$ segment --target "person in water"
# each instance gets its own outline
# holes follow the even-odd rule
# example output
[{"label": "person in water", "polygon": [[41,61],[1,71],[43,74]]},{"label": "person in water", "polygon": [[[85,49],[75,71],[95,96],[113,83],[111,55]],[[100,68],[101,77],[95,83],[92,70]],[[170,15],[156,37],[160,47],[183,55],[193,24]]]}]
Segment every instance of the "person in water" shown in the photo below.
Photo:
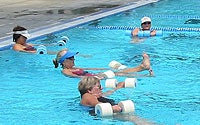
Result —
[{"label": "person in water", "polygon": [[34,48],[33,44],[27,43],[27,39],[30,38],[30,34],[28,33],[27,29],[21,26],[17,26],[13,28],[13,42],[15,42],[15,43],[12,48],[13,50],[22,52],[35,53],[36,53],[36,48]]},{"label": "person in water", "polygon": [[[37,49],[33,46],[39,46],[39,45],[28,43],[27,44],[27,39],[30,38],[30,35],[28,31],[25,27],[19,26],[17,26],[13,28],[13,42],[15,42],[13,46],[12,47],[13,50],[21,52],[32,53],[37,53]],[[57,54],[57,52],[53,51],[47,51],[48,54]],[[49,46],[49,44],[48,44],[44,46]]]},{"label": "person in water", "polygon": [[111,95],[112,94],[116,91],[124,87],[125,82],[119,82],[115,88],[111,90],[107,91],[103,93],[102,91],[103,89],[100,83],[100,79],[97,78],[93,76],[85,76],[79,81],[78,88],[79,92],[81,97],[80,104],[83,108],[83,109],[87,109],[87,110],[91,116],[96,116],[95,111],[95,106],[100,103],[110,103],[112,107],[114,113],[118,113],[119,114],[114,115],[113,118],[119,120],[128,121],[133,122],[138,125],[152,125],[156,123],[154,123],[138,116],[130,114],[126,115],[123,115],[119,113],[122,111],[122,109],[115,101],[115,100],[107,98],[107,96]]},{"label": "person in water", "polygon": [[[132,36],[137,36],[139,31],[143,31],[151,30],[151,21],[152,22],[150,18],[148,17],[143,17],[141,20],[141,28],[136,28],[132,31],[131,35],[132,33]],[[156,30],[152,30],[153,31],[150,31],[150,36],[155,36],[156,34]]]},{"label": "person in water", "polygon": [[99,103],[110,103],[112,106],[112,108],[115,113],[120,112],[121,112],[122,109],[121,108],[113,99],[109,99],[105,97],[111,94],[117,90],[124,87],[124,82],[120,82],[116,85],[118,86],[112,90],[108,91],[104,93],[102,93],[102,88],[99,79],[93,76],[84,76],[80,81],[78,87],[79,93],[80,91],[81,99],[80,104],[84,106],[86,106],[90,107],[89,112],[91,115],[95,115],[94,112],[94,107]]},{"label": "person in water", "polygon": [[[56,69],[59,65],[59,63],[62,67],[62,73],[66,76],[71,77],[75,77],[92,76],[98,76],[98,77],[103,79],[102,73],[96,74],[89,73],[89,72],[85,70],[110,70],[107,68],[81,68],[75,67],[74,56],[79,53],[77,52],[72,52],[66,49],[63,49],[57,53],[57,55],[55,59],[53,59],[53,63]],[[116,72],[114,72],[116,76],[136,76],[135,74],[131,74],[131,73],[138,72],[146,70],[149,70],[149,72],[148,76],[154,76],[153,71],[150,66],[150,62],[149,57],[146,53],[143,53],[143,59],[141,64],[135,67],[129,68],[123,69],[125,70],[120,70]]]}]

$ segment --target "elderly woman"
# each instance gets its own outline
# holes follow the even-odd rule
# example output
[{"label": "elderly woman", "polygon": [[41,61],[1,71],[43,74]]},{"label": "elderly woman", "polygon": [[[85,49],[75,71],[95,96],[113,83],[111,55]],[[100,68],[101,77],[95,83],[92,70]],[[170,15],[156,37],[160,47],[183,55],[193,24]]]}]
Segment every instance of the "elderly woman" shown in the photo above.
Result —
[{"label": "elderly woman", "polygon": [[80,103],[84,106],[90,107],[89,112],[92,115],[94,115],[94,107],[99,103],[110,103],[114,112],[120,112],[122,110],[120,106],[115,103],[114,100],[106,98],[104,97],[111,94],[117,90],[124,87],[124,82],[119,82],[116,88],[105,93],[102,93],[102,89],[104,89],[101,87],[100,80],[98,78],[91,76],[84,76],[79,83],[78,89],[80,93],[81,97],[81,99]]},{"label": "elderly woman", "polygon": [[32,53],[36,53],[36,50],[33,46],[33,45],[26,42],[27,39],[30,38],[30,34],[28,32],[26,28],[20,26],[16,26],[15,28],[14,26],[13,33],[13,42],[15,42],[15,43],[12,48],[14,49],[12,50],[18,51]]},{"label": "elderly woman", "polygon": [[[37,53],[37,49],[33,46],[37,46],[39,47],[40,45],[33,44],[27,43],[27,39],[30,38],[30,34],[28,33],[27,29],[21,26],[16,26],[13,30],[13,42],[15,42],[15,43],[12,48],[13,50],[21,52],[32,53]],[[57,52],[51,51],[47,51],[47,54],[57,54]],[[44,46],[44,45],[41,45],[45,47],[46,46],[48,46],[51,44],[47,44]],[[44,54],[43,52],[39,54]]]},{"label": "elderly woman", "polygon": [[138,125],[153,125],[157,124],[148,120],[135,115],[130,114],[126,115],[123,115],[119,113],[120,111],[121,113],[122,109],[113,99],[106,98],[106,96],[107,96],[114,93],[116,91],[121,88],[124,88],[124,82],[119,82],[116,87],[112,90],[108,91],[104,93],[102,91],[103,88],[101,87],[100,80],[97,78],[93,76],[84,76],[80,81],[78,87],[79,93],[80,91],[81,99],[80,104],[88,111],[90,115],[95,116],[95,106],[100,103],[110,103],[112,107],[113,112],[117,114],[112,117],[115,119],[125,121],[129,121],[134,123]]},{"label": "elderly woman", "polygon": [[[75,67],[74,58],[75,55],[79,53],[77,52],[73,52],[66,50],[68,49],[64,49],[58,52],[56,57],[53,61],[53,63],[55,66],[56,69],[59,65],[59,64],[61,65],[63,69],[62,68],[62,73],[67,76],[71,77],[75,77],[92,76],[97,76],[101,79],[103,79],[105,77],[101,74],[103,73],[95,74],[89,73],[89,72],[85,70],[108,70],[108,68],[79,68]],[[154,75],[152,69],[150,67],[150,63],[149,56],[145,53],[142,54],[143,58],[142,63],[138,66],[131,68],[127,68],[123,70],[119,70],[119,71],[113,73],[117,76],[137,76],[136,74],[132,74],[130,73],[138,72],[146,70],[149,70],[149,75],[141,75],[144,76],[152,76]]]},{"label": "elderly woman", "polygon": [[[141,28],[135,28],[132,32],[132,36],[137,36],[139,31],[141,31],[150,30],[151,27],[151,19],[148,17],[143,17],[141,20]],[[152,30],[153,31],[150,31],[150,36],[155,36],[156,34],[156,30]]]}]

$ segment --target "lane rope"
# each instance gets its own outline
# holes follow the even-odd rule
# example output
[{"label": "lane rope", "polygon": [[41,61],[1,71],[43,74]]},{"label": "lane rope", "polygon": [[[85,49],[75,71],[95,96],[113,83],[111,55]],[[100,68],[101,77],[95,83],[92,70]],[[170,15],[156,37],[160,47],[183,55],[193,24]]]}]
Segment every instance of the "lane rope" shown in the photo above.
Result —
[{"label": "lane rope", "polygon": [[145,15],[139,15],[136,17],[142,17],[147,16],[151,18],[170,18],[183,19],[200,19],[200,16],[196,15],[147,15],[143,14]]},{"label": "lane rope", "polygon": [[[169,31],[173,31],[178,32],[178,31],[193,32],[200,32],[200,28],[182,28],[178,27],[174,28],[170,27],[154,27],[149,30],[156,30]],[[137,28],[139,27],[125,26],[98,26],[94,27],[89,27],[89,29],[93,29],[106,30],[132,30],[136,28]]]}]

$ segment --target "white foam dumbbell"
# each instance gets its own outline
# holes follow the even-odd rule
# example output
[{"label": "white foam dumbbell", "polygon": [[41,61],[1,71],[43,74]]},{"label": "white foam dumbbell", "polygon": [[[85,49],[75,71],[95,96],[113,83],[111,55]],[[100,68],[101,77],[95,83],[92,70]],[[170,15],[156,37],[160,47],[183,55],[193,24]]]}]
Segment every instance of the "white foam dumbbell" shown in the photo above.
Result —
[{"label": "white foam dumbbell", "polygon": [[135,78],[126,78],[125,81],[125,88],[135,88],[137,83],[137,79]]},{"label": "white foam dumbbell", "polygon": [[[124,87],[127,88],[135,88],[137,83],[137,79],[135,78],[126,78],[125,81]],[[118,83],[117,79],[113,79],[115,78],[111,79],[106,79],[105,83],[105,87],[108,88],[115,88],[116,87]]]},{"label": "white foam dumbbell", "polygon": [[117,80],[115,79],[106,79],[105,83],[105,87],[108,88],[115,88],[117,84]]},{"label": "white foam dumbbell", "polygon": [[109,63],[109,67],[111,67],[113,69],[118,69],[122,64],[114,60]]},{"label": "white foam dumbbell", "polygon": [[127,66],[125,65],[121,65],[118,69],[118,70],[122,70],[127,68]]},{"label": "white foam dumbbell", "polygon": [[135,111],[135,107],[133,102],[130,100],[124,100],[126,101],[121,101],[117,104],[122,108],[122,112],[120,112],[125,114],[128,113],[133,113]]},{"label": "white foam dumbbell", "polygon": [[127,66],[121,64],[121,63],[114,60],[109,63],[109,67],[113,68],[111,69],[121,70],[127,68]]},{"label": "white foam dumbbell", "polygon": [[[110,103],[100,103],[96,105],[95,108],[95,114],[98,116],[104,117],[113,116],[113,111],[112,107]],[[135,111],[135,107],[133,102],[130,100],[124,100],[126,101],[121,101],[117,104],[121,107],[122,110],[121,113],[125,114],[129,113],[133,113]]]},{"label": "white foam dumbbell", "polygon": [[111,78],[115,77],[115,73],[113,71],[109,70],[103,73],[103,75],[107,78]]},{"label": "white foam dumbbell", "polygon": [[95,114],[99,116],[105,117],[106,116],[112,116],[113,115],[113,111],[112,107],[110,103],[100,103],[96,105],[95,108]]}]

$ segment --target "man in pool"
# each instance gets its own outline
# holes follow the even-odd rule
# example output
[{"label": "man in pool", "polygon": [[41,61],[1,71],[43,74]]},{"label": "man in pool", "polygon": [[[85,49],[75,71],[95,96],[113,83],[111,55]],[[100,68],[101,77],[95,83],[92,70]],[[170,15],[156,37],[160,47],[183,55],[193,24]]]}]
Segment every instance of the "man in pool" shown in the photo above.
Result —
[{"label": "man in pool", "polygon": [[[56,57],[53,61],[53,63],[56,69],[59,65],[59,64],[61,65],[63,69],[62,68],[62,73],[67,76],[70,77],[75,77],[92,76],[97,76],[102,79],[105,78],[101,75],[102,73],[97,74],[93,74],[86,71],[84,70],[108,70],[108,68],[79,68],[75,67],[74,58],[75,55],[79,53],[77,52],[70,52],[69,50],[65,49],[62,50],[58,52]],[[143,53],[143,59],[141,64],[135,67],[129,68],[123,69],[125,70],[120,70],[116,72],[115,73],[116,76],[135,76],[133,77],[137,76],[136,74],[132,74],[132,73],[139,72],[146,70],[150,71],[149,72],[149,74],[144,76],[154,76],[153,71],[150,66],[150,61],[149,56],[145,53]]]},{"label": "man in pool", "polygon": [[[138,36],[139,31],[147,31],[151,29],[151,19],[148,17],[143,17],[141,20],[141,28],[136,28],[132,31],[131,35],[132,33],[132,36]],[[156,34],[156,30],[152,30],[151,32],[150,30],[150,36],[155,36]]]}]

